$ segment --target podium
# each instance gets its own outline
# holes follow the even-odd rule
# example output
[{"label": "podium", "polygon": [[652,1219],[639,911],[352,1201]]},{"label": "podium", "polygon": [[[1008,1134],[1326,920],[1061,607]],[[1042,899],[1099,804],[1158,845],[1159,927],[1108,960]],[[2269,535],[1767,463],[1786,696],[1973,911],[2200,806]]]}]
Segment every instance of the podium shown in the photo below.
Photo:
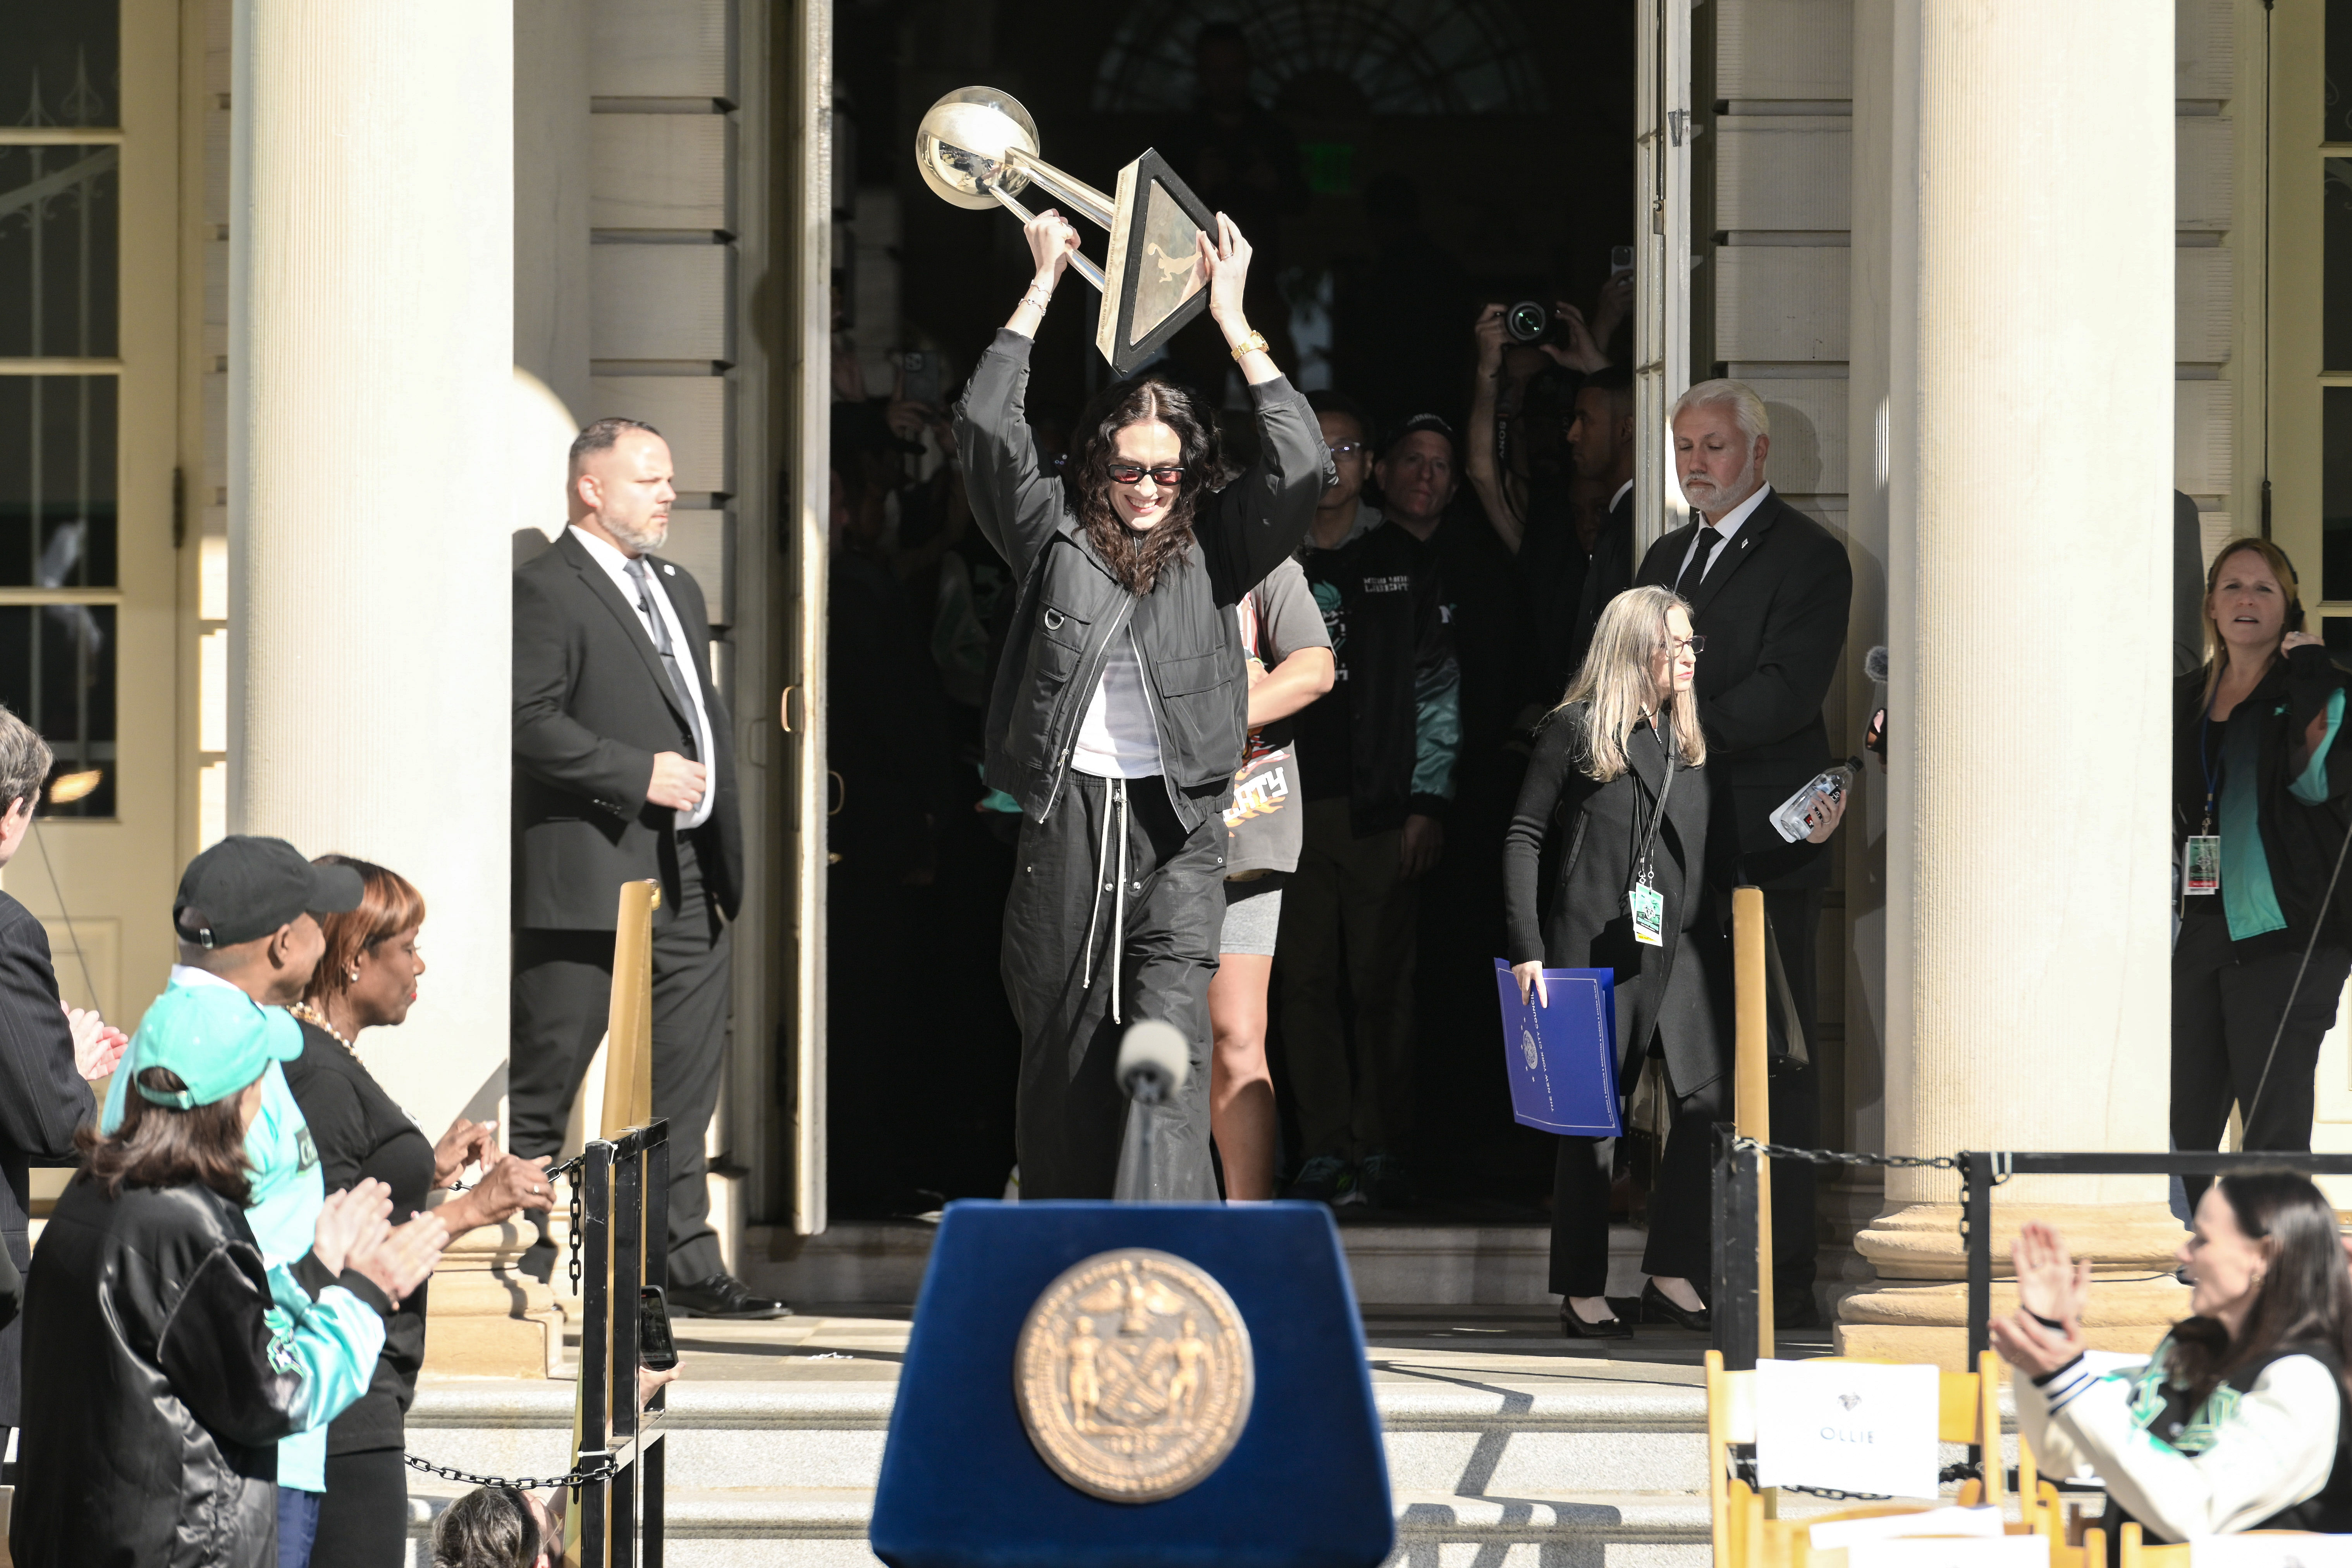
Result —
[{"label": "podium", "polygon": [[898,1568],[1375,1568],[1392,1550],[1395,1524],[1356,1302],[1330,1213],[1318,1204],[1284,1203],[1248,1205],[969,1201],[946,1209],[921,1290],[885,1451],[869,1536],[876,1556]]}]

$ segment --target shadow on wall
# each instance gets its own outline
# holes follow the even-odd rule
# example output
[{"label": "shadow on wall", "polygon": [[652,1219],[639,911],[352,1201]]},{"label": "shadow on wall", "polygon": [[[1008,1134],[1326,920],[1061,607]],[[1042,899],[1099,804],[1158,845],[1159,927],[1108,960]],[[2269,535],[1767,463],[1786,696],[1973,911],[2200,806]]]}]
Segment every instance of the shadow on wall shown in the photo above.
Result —
[{"label": "shadow on wall", "polygon": [[[1797,406],[1766,397],[1771,445],[1768,463],[1768,475],[1775,489],[1782,494],[1810,496],[1822,493],[1822,458],[1821,437],[1810,415]],[[1830,488],[1843,492],[1845,481],[1841,475]]]}]

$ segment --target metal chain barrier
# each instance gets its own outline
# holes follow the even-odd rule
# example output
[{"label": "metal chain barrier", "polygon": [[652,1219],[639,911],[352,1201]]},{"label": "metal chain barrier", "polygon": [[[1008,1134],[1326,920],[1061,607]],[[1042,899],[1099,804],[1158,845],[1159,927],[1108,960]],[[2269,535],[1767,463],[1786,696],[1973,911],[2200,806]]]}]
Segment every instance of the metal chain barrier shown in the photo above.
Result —
[{"label": "metal chain barrier", "polygon": [[[404,1462],[410,1469],[467,1485],[507,1491],[532,1491],[549,1488],[570,1489],[604,1482],[617,1477],[619,1466],[611,1455],[601,1456],[589,1465],[552,1478],[507,1478],[475,1474],[452,1467],[437,1465],[414,1454],[404,1454]],[[579,1179],[585,1159],[584,1153],[549,1167],[545,1173],[549,1180],[567,1179],[570,1188],[570,1280],[576,1297],[582,1275],[581,1251],[584,1183]],[[453,1183],[448,1190],[459,1193],[469,1189],[466,1184]]]},{"label": "metal chain barrier", "polygon": [[474,1474],[451,1467],[436,1465],[414,1455],[404,1455],[404,1461],[409,1468],[460,1483],[499,1490],[529,1491],[552,1488],[571,1489],[612,1479],[619,1473],[618,1462],[610,1455],[600,1456],[593,1463],[560,1476],[545,1478],[524,1477],[512,1479]]},{"label": "metal chain barrier", "polygon": [[[1891,1494],[1855,1493],[1831,1488],[1821,1488],[1794,1484],[1787,1484],[1773,1489],[1835,1501],[1893,1501]],[[1981,1479],[1981,1467],[1974,1462],[1963,1462],[1943,1467],[1938,1475],[1938,1485]],[[1735,1456],[1737,1476],[1752,1489],[1759,1489],[1755,1460],[1752,1454]]]},{"label": "metal chain barrier", "polygon": [[[1733,1139],[1733,1149],[1743,1152],[1753,1152],[1765,1158],[1794,1160],[1822,1166],[1843,1165],[1887,1169],[1949,1169],[1962,1173],[1960,1236],[1965,1244],[1969,1237],[1968,1213],[1969,1187],[1963,1163],[1957,1156],[1905,1156],[1802,1148],[1763,1142],[1744,1136]],[[2007,1177],[1996,1175],[1996,1185]]]}]

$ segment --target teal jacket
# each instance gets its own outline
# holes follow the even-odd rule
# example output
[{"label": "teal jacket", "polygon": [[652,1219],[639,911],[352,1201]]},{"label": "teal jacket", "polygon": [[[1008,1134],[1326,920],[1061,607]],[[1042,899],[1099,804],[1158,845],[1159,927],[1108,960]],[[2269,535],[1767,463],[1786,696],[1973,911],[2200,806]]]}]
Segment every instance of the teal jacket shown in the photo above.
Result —
[{"label": "teal jacket", "polygon": [[2352,873],[2338,880],[2331,908],[2321,909],[2346,837],[2347,809],[2352,809],[2352,739],[2344,734],[2349,674],[2335,664],[2325,647],[2306,644],[2280,659],[2224,722],[2208,722],[2205,670],[2189,671],[2176,679],[2174,847],[2203,829],[2209,790],[2221,849],[2221,892],[2182,900],[2192,917],[2214,912],[2225,917],[2240,957],[2301,948],[2323,918],[2335,942],[2352,942]]}]

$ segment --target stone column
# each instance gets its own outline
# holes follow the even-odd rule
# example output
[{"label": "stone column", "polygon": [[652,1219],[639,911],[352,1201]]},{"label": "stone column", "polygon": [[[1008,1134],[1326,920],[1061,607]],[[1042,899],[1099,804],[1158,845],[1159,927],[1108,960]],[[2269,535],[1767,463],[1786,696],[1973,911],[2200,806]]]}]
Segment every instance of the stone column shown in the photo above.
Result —
[{"label": "stone column", "polygon": [[512,16],[509,0],[373,0],[365,5],[235,0],[229,334],[230,607],[229,827],[286,837],[309,855],[337,849],[387,865],[417,884],[429,904],[421,998],[405,1026],[365,1037],[362,1054],[384,1088],[435,1135],[457,1114],[498,1115],[504,1091],[509,978],[510,532],[507,451],[513,338]]},{"label": "stone column", "polygon": [[[1893,91],[1857,96],[1856,145],[1880,139],[1896,151],[1880,183],[1855,190],[1856,213],[1885,203],[1888,222],[1886,479],[1892,731],[1886,919],[1887,1143],[1891,1152],[1942,1154],[1970,1148],[2163,1150],[2167,1138],[2169,701],[2168,622],[2173,305],[2172,37],[2126,0],[2091,0],[2068,7],[1985,6],[1971,0],[1894,0],[1880,50]],[[1856,1243],[1881,1282],[1844,1304],[1841,1342],[1851,1352],[1960,1363],[1965,1307],[1955,1177],[1940,1171],[1890,1172],[1887,1211]],[[2048,1215],[2111,1277],[2162,1275],[2179,1235],[2159,1179],[2015,1180],[1996,1199],[2000,1253],[2026,1214]],[[2120,1281],[2095,1290],[2091,1325],[2103,1342],[2144,1348],[2186,1302],[2178,1286]]]}]

